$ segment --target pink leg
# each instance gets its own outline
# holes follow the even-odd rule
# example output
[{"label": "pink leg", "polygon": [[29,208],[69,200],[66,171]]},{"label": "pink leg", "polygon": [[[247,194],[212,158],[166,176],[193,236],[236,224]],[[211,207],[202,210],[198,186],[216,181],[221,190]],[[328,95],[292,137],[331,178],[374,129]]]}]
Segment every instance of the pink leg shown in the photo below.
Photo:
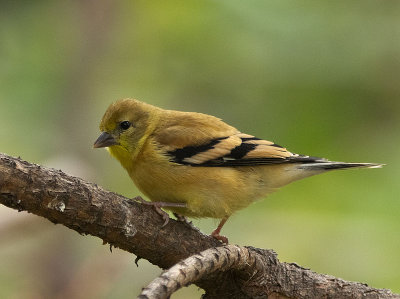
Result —
[{"label": "pink leg", "polygon": [[163,227],[167,225],[169,221],[169,217],[168,213],[167,213],[160,208],[165,207],[186,207],[186,204],[184,203],[180,203],[160,202],[152,202],[146,201],[142,198],[139,196],[136,197],[132,199],[143,204],[153,206],[156,211],[159,215],[161,215],[164,220],[164,224],[161,226]]},{"label": "pink leg", "polygon": [[221,220],[218,226],[211,234],[211,236],[218,240],[222,241],[222,243],[224,243],[228,244],[228,238],[224,236],[220,235],[220,232],[224,224],[225,224],[229,217],[226,217]]}]

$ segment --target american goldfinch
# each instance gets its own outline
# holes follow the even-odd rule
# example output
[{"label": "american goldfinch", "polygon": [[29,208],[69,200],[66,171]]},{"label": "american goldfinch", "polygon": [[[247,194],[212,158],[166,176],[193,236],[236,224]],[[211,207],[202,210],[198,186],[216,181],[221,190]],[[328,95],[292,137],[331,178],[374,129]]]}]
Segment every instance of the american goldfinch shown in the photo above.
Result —
[{"label": "american goldfinch", "polygon": [[228,239],[220,234],[220,230],[229,217],[236,211],[244,208],[256,200],[264,197],[280,187],[300,179],[332,170],[364,167],[369,168],[381,167],[381,164],[332,162],[322,158],[295,154],[280,145],[241,132],[216,117],[200,113],[166,110],[132,99],[124,99],[111,104],[105,113],[100,124],[101,134],[94,144],[95,148],[106,147],[112,156],[116,158],[127,171],[135,184],[156,206],[166,208],[177,214],[192,217],[208,217],[221,219],[219,225],[212,233],[213,237],[227,243]]}]

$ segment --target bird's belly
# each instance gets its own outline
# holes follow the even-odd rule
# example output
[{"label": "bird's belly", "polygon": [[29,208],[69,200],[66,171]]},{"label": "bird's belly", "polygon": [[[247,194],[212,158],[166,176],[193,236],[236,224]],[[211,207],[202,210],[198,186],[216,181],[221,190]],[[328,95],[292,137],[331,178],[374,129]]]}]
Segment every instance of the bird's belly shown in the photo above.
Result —
[{"label": "bird's belly", "polygon": [[187,208],[171,208],[171,210],[185,216],[221,218],[229,216],[236,211],[245,207],[255,200],[268,193],[268,189],[261,181],[254,178],[257,173],[245,172],[241,171],[237,168],[222,168],[196,167],[181,165],[156,165],[152,164],[151,167],[145,167],[150,164],[143,163],[141,168],[139,164],[130,175],[139,189],[152,201],[177,202],[186,204]]},{"label": "bird's belly", "polygon": [[276,189],[265,174],[260,167],[256,168],[242,167],[233,168],[227,167],[197,167],[182,165],[158,165],[147,163],[139,163],[131,173],[131,177],[139,189],[152,201],[156,201],[185,203],[187,208],[169,208],[173,211],[182,215],[193,217],[202,217],[223,218],[231,215],[236,211],[244,208],[254,201],[272,192]]}]

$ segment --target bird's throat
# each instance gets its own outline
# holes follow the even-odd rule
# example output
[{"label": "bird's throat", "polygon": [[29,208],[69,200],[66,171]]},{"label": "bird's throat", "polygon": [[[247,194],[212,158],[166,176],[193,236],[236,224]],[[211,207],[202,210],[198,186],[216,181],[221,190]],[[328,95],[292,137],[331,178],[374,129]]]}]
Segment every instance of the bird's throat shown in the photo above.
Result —
[{"label": "bird's throat", "polygon": [[133,157],[131,153],[121,146],[120,145],[116,145],[107,148],[108,152],[121,163],[121,164],[128,172],[131,170],[133,163]]}]

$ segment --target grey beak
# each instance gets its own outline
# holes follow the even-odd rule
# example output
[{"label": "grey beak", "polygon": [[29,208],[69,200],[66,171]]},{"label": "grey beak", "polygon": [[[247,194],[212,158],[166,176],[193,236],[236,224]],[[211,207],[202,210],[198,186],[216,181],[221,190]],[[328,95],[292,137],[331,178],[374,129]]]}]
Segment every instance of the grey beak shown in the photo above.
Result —
[{"label": "grey beak", "polygon": [[95,148],[99,148],[108,147],[113,145],[117,145],[118,143],[112,135],[106,132],[103,132],[98,138],[95,142],[93,146]]}]

